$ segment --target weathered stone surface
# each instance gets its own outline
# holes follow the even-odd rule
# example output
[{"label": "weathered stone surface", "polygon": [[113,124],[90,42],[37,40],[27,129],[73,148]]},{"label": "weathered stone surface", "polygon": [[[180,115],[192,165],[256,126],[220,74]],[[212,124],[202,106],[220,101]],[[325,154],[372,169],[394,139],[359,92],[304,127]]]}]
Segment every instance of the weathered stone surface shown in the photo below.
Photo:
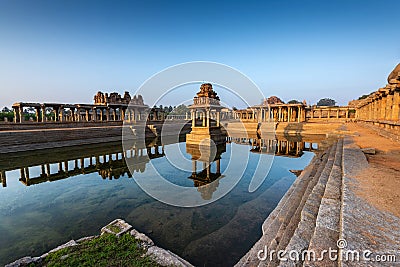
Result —
[{"label": "weathered stone surface", "polygon": [[154,243],[149,237],[144,234],[139,232],[135,229],[134,229],[130,231],[130,234],[136,239],[141,241],[147,245],[152,245],[150,246],[154,245]]},{"label": "weathered stone surface", "polygon": [[360,150],[365,154],[370,154],[375,155],[376,153],[376,152],[375,148],[364,148]]},{"label": "weathered stone surface", "polygon": [[89,237],[84,237],[77,240],[75,241],[79,244],[83,242],[92,240],[97,237],[99,236],[87,236]]},{"label": "weathered stone surface", "polygon": [[194,266],[185,260],[184,260],[175,254],[169,251],[156,246],[151,246],[153,247],[148,248],[146,255],[148,255],[149,256],[159,264],[163,266],[176,266],[183,267]]},{"label": "weathered stone surface", "polygon": [[387,79],[388,83],[392,83],[392,80],[398,80],[400,72],[400,62],[393,70],[389,75]]},{"label": "weathered stone surface", "polygon": [[74,240],[70,240],[70,241],[53,249],[48,252],[49,253],[55,252],[62,249],[69,247],[75,246],[79,244]]},{"label": "weathered stone surface", "polygon": [[[125,233],[129,231],[132,227],[132,226],[121,219],[115,219],[115,220],[111,222],[107,225],[102,228],[101,231],[102,235],[104,233],[108,233],[113,234],[117,236],[120,236]],[[118,232],[113,232],[115,231],[111,230],[111,227],[115,228],[119,228],[121,230]]]},{"label": "weathered stone surface", "polygon": [[334,266],[338,266],[338,259],[333,257],[330,259],[328,253],[324,254],[323,260],[316,260],[322,255],[322,251],[331,249],[334,250],[338,250],[336,245],[338,240],[339,232],[334,230],[323,227],[317,226],[315,230],[314,235],[310,242],[309,250],[315,252],[316,259],[310,258],[310,260],[306,259],[305,262],[305,266],[320,266],[325,267]]},{"label": "weathered stone surface", "polygon": [[346,249],[360,251],[369,250],[373,252],[372,257],[376,255],[395,255],[397,262],[379,262],[379,264],[371,265],[371,262],[363,260],[357,261],[342,261],[342,267],[353,266],[397,266],[400,262],[400,252],[398,249],[400,246],[400,219],[389,212],[379,210],[368,203],[356,195],[356,191],[358,187],[357,180],[353,178],[362,170],[369,165],[363,153],[353,142],[350,138],[345,138],[343,169],[344,176],[343,179],[343,200],[342,205],[341,238],[347,240],[347,245]]},{"label": "weathered stone surface", "polygon": [[32,263],[35,262],[35,259],[29,256],[25,257],[24,257],[13,262],[9,264],[5,265],[5,267],[12,267],[27,266]]}]

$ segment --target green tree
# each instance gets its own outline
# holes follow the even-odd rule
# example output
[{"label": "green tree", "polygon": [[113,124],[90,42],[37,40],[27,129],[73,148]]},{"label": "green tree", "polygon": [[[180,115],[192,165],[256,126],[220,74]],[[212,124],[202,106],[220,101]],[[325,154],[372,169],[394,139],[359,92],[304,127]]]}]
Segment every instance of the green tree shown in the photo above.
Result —
[{"label": "green tree", "polygon": [[189,113],[189,110],[187,106],[183,104],[180,105],[174,108],[171,112],[171,114],[176,115],[185,115],[188,111]]},{"label": "green tree", "polygon": [[369,96],[375,92],[371,92],[370,94],[365,94],[359,97],[358,100],[364,99],[368,97]]},{"label": "green tree", "polygon": [[322,98],[324,99],[320,99],[317,103],[317,106],[335,106],[336,102],[335,100],[328,98]]},{"label": "green tree", "polygon": [[295,99],[288,101],[288,104],[300,104],[301,102],[297,100],[293,100]]}]

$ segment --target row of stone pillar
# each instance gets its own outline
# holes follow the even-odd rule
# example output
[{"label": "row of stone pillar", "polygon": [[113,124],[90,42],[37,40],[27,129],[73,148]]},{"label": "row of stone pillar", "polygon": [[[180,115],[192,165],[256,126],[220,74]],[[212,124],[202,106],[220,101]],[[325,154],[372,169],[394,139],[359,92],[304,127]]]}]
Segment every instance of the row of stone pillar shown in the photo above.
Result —
[{"label": "row of stone pillar", "polygon": [[211,125],[211,119],[215,120],[216,122],[215,126],[218,127],[220,127],[220,111],[212,112],[211,111],[209,108],[205,108],[207,109],[199,111],[193,109],[191,112],[192,128],[195,127],[196,127],[196,121],[198,117],[201,122],[201,126],[204,127],[211,127],[214,125]]},{"label": "row of stone pillar", "polygon": [[[137,109],[116,108],[101,108],[97,107],[89,108],[85,108],[81,107],[77,108],[71,108],[66,113],[65,108],[61,107],[53,107],[54,121],[60,121],[58,122],[69,121],[75,121],[79,122],[86,121],[86,122],[93,121],[113,121],[122,120],[126,117],[127,122],[134,122],[142,120],[144,116],[143,112]],[[44,122],[48,121],[46,115],[46,107],[42,106],[43,107],[35,107],[35,112],[36,122]],[[23,106],[13,107],[14,111],[14,123],[21,123],[24,121],[23,116]],[[120,111],[117,113],[117,109]]]},{"label": "row of stone pillar", "polygon": [[358,108],[356,115],[357,119],[366,120],[372,120],[395,121],[400,121],[400,90],[394,90],[391,92],[383,93],[378,96],[373,98],[364,105]]},{"label": "row of stone pillar", "polygon": [[[202,171],[206,170],[206,174],[207,174],[206,178],[210,179],[211,170],[211,166],[213,162],[203,162]],[[197,174],[197,160],[193,159],[192,160],[192,176],[196,176]],[[216,166],[216,174],[219,175],[221,174],[221,170],[220,159],[216,159],[218,160],[215,160]]]},{"label": "row of stone pillar", "polygon": [[[311,108],[310,114],[310,118],[324,118],[323,113],[324,111],[327,114],[325,118],[329,119],[331,118],[337,118],[335,119],[343,118],[340,113],[343,113],[344,111],[345,115],[344,118],[348,119],[349,117],[349,110],[348,108],[342,109],[344,108],[327,108],[329,109],[323,108]],[[317,115],[315,114],[316,112],[317,114]]]},{"label": "row of stone pillar", "polygon": [[235,112],[234,119],[249,120],[253,120],[259,122],[275,121],[276,122],[302,122],[306,120],[306,116],[305,109],[303,106],[294,107],[290,106],[281,106],[279,107],[268,107],[254,108],[251,110],[239,111]]}]

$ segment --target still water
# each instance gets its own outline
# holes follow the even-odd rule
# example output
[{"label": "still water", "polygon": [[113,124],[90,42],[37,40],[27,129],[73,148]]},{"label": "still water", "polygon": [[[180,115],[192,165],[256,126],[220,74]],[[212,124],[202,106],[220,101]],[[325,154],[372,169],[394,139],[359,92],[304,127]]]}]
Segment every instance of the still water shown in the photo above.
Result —
[{"label": "still water", "polygon": [[[175,168],[168,163],[165,150],[178,148],[186,159],[192,156],[185,149],[185,142],[166,143],[162,144],[157,140],[150,140],[146,146],[136,152],[134,167],[129,170],[125,162],[123,150],[120,143],[101,144],[0,155],[0,169],[2,176],[2,186],[0,192],[0,265],[5,264],[27,255],[38,256],[57,246],[70,240],[99,233],[100,228],[116,218],[123,218],[135,228],[145,233],[159,245],[183,257],[196,266],[231,266],[241,258],[261,236],[261,225],[297,177],[288,170],[301,170],[309,163],[314,154],[310,148],[311,142],[282,140],[274,143],[278,150],[269,173],[265,180],[255,192],[250,193],[248,187],[257,164],[268,156],[262,153],[262,148],[254,147],[252,140],[237,138],[227,143],[220,155],[220,171],[223,175],[228,163],[232,164],[231,151],[248,156],[248,163],[242,178],[230,192],[218,200],[208,205],[190,208],[175,207],[158,201],[147,195],[134,180],[143,179],[150,175],[149,164],[153,164],[161,169],[172,183],[188,187],[197,187],[197,193],[203,198],[210,198],[217,189],[218,182],[208,187],[206,181],[199,179],[193,179],[193,173]],[[217,172],[214,164],[210,173]],[[222,175],[221,182],[230,178]],[[233,161],[239,161],[241,157],[235,157]]]}]

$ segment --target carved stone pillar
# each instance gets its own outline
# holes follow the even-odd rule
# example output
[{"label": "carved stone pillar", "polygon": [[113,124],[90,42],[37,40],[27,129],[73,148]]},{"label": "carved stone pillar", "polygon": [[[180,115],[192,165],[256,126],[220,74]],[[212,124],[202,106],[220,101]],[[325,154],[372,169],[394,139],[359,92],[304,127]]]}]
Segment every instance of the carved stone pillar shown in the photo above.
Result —
[{"label": "carved stone pillar", "polygon": [[19,122],[22,123],[23,121],[23,108],[21,107],[20,106],[18,111],[19,115]]},{"label": "carved stone pillar", "polygon": [[393,99],[392,117],[392,120],[397,121],[399,121],[400,119],[400,113],[399,115],[400,107],[400,87],[399,90],[394,92]]}]

